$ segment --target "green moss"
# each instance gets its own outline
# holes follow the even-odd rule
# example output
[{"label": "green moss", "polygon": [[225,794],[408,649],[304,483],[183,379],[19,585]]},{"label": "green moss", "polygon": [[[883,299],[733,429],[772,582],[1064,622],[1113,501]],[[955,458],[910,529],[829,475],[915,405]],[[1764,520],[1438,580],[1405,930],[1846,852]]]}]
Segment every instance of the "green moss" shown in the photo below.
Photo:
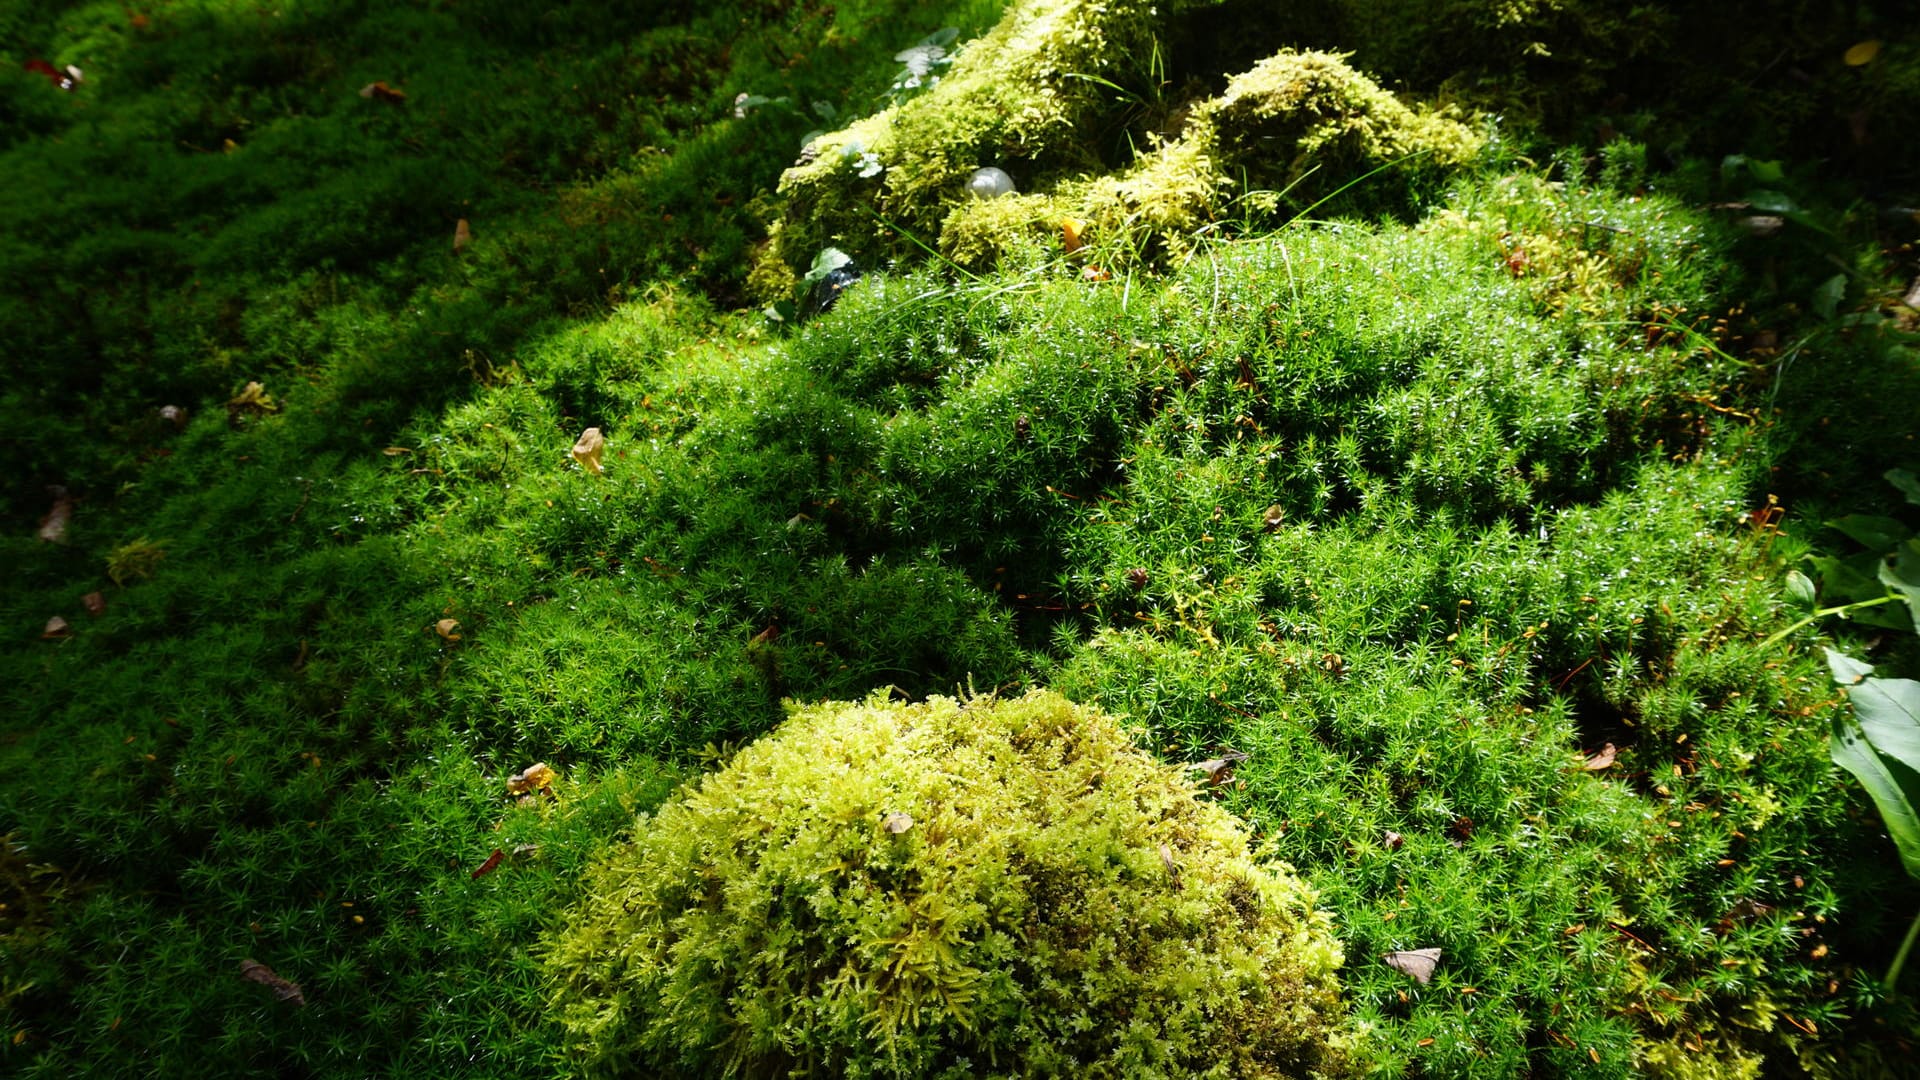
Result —
[{"label": "green moss", "polygon": [[1288,869],[1249,859],[1244,828],[1220,807],[1196,799],[1193,784],[1138,750],[1115,720],[1050,693],[1008,701],[834,704],[795,709],[785,726],[661,810],[595,872],[590,896],[553,945],[551,967],[563,983],[555,1003],[585,1058],[603,1073],[678,1066],[687,1075],[975,1076],[979,1075],[1298,1076],[1342,1073],[1345,1041],[1333,974],[1342,957],[1325,919]]},{"label": "green moss", "polygon": [[[1146,46],[1153,9],[1145,0],[1119,0],[1101,5],[1079,0],[1030,0],[1013,6],[991,32],[962,48],[948,75],[929,92],[814,140],[807,152],[811,159],[786,171],[779,186],[789,206],[775,238],[787,263],[800,266],[829,242],[862,246],[889,235],[880,216],[917,233],[932,234],[947,211],[967,197],[963,181],[975,168],[996,163],[1008,166],[1018,184],[1029,181],[1034,170],[1067,162],[1085,167],[1095,163],[1083,145],[1084,129],[1098,111],[1102,92],[1087,76],[1109,76]],[[862,175],[867,154],[886,171],[873,176]]]},{"label": "green moss", "polygon": [[[1415,155],[1443,168],[1461,165],[1478,153],[1482,139],[1455,118],[1412,109],[1332,53],[1282,51],[1231,80],[1223,96],[1188,104],[1183,134],[1169,142],[1149,132],[1148,149],[1117,169],[1099,160],[1097,130],[1127,123],[1126,109],[1107,91],[1133,67],[1153,65],[1167,20],[1145,4],[1033,0],[1012,9],[991,34],[962,50],[950,76],[926,94],[815,140],[805,162],[784,173],[779,190],[788,203],[775,232],[777,257],[797,267],[830,243],[857,248],[896,244],[895,229],[936,240],[941,253],[964,266],[984,268],[1006,253],[1042,241],[1069,217],[1089,222],[1106,243],[1105,262],[1129,261],[1148,250],[1183,252],[1191,232],[1216,216],[1239,182],[1297,189],[1311,172],[1318,180],[1300,191],[1323,193],[1380,165]],[[963,181],[974,168],[991,164],[1007,166],[1028,195],[983,201],[967,198]]]}]

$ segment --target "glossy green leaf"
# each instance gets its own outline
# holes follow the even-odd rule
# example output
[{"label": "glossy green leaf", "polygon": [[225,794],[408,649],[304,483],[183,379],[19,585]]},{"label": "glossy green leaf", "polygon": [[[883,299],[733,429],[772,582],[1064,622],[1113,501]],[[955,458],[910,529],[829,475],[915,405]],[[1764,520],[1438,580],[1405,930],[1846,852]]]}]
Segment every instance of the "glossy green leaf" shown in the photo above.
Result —
[{"label": "glossy green leaf", "polygon": [[1797,570],[1792,570],[1786,576],[1786,595],[1792,605],[1802,610],[1811,611],[1815,605],[1817,595],[1813,582],[1805,575]]},{"label": "glossy green leaf", "polygon": [[1880,583],[1904,597],[1916,633],[1920,633],[1920,540],[1910,539],[1899,547],[1890,561],[1883,561],[1879,569],[1878,578]]},{"label": "glossy green leaf", "polygon": [[1832,759],[1859,779],[1877,806],[1910,876],[1920,879],[1920,775],[1920,681],[1870,678],[1873,668],[1829,649],[1826,656],[1837,683],[1848,686],[1853,712],[1837,711],[1832,727],[1830,749]]},{"label": "glossy green leaf", "polygon": [[1821,319],[1830,319],[1834,317],[1845,295],[1847,282],[1846,274],[1836,274],[1822,282],[1814,291],[1811,298],[1811,308]]},{"label": "glossy green leaf", "polygon": [[1909,504],[1920,505],[1920,479],[1909,469],[1896,468],[1886,472],[1883,477],[1902,492]]},{"label": "glossy green leaf", "polygon": [[1885,553],[1912,536],[1912,530],[1902,523],[1892,518],[1873,515],[1849,515],[1826,523],[1828,527],[1840,532],[1876,553]]}]

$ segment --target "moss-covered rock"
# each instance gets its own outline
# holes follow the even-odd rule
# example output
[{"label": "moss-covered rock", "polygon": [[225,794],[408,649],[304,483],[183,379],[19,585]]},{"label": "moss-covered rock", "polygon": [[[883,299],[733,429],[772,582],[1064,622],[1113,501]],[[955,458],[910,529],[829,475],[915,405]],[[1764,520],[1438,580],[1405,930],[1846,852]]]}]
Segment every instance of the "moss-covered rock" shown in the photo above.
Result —
[{"label": "moss-covered rock", "polygon": [[604,1072],[686,1075],[942,1076],[1043,1075],[1298,1077],[1344,1074],[1348,1036],[1333,977],[1342,955],[1310,893],[1285,867],[1253,861],[1241,823],[1216,805],[1198,800],[1192,782],[1138,750],[1114,719],[1050,693],[1006,701],[834,704],[796,709],[786,724],[662,809],[596,870],[586,900],[554,942],[549,966],[561,982],[555,1005],[584,1061]]},{"label": "moss-covered rock", "polygon": [[[897,243],[903,229],[964,266],[984,267],[1031,239],[1056,232],[1066,217],[1090,222],[1110,261],[1125,261],[1147,251],[1181,250],[1185,236],[1215,216],[1238,183],[1294,185],[1313,171],[1325,191],[1386,162],[1418,155],[1432,164],[1455,166],[1478,152],[1480,136],[1453,117],[1412,109],[1332,53],[1284,50],[1231,80],[1223,96],[1188,101],[1178,112],[1185,124],[1174,138],[1144,131],[1142,152],[1115,168],[1101,160],[1099,131],[1126,126],[1127,103],[1111,89],[1136,69],[1152,67],[1156,38],[1179,13],[1132,0],[1029,0],[1014,5],[996,29],[960,51],[948,77],[930,91],[813,141],[803,162],[784,173],[778,190],[785,203],[768,256],[798,267],[829,244],[857,250]],[[1026,195],[986,200],[969,197],[965,181],[974,169],[990,164],[1007,168]]]}]

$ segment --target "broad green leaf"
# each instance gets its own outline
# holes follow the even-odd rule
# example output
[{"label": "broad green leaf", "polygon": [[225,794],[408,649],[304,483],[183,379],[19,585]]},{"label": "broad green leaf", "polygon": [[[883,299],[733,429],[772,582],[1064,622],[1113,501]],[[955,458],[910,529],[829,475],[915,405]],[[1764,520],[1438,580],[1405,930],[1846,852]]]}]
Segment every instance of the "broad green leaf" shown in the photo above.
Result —
[{"label": "broad green leaf", "polygon": [[1797,570],[1791,570],[1786,576],[1786,594],[1789,601],[1793,606],[1802,610],[1811,611],[1815,605],[1817,595],[1813,582],[1805,575]]},{"label": "broad green leaf", "polygon": [[1837,274],[1822,282],[1814,291],[1811,298],[1811,308],[1821,319],[1830,319],[1834,317],[1846,291],[1847,279],[1845,274]]},{"label": "broad green leaf", "polygon": [[1920,505],[1920,479],[1911,470],[1896,468],[1885,473],[1884,478],[1902,492],[1909,504]]},{"label": "broad green leaf", "polygon": [[1849,687],[1854,686],[1873,673],[1875,669],[1873,665],[1858,661],[1838,651],[1829,648],[1824,650],[1830,671],[1835,682],[1840,685]]},{"label": "broad green leaf", "polygon": [[821,250],[814,259],[809,271],[803,278],[806,283],[811,284],[825,278],[834,271],[842,268],[852,262],[851,257],[836,247],[828,247]]},{"label": "broad green leaf", "polygon": [[1756,190],[1748,193],[1747,202],[1756,210],[1767,213],[1792,213],[1799,209],[1796,203],[1788,196],[1780,192],[1768,190]]},{"label": "broad green leaf", "polygon": [[1857,678],[1849,690],[1853,713],[1836,712],[1829,751],[1834,761],[1859,779],[1877,806],[1910,876],[1920,880],[1920,764],[1920,681],[1865,677],[1873,668],[1829,650],[1827,658],[1838,682]]},{"label": "broad green leaf", "polygon": [[1840,532],[1876,553],[1883,553],[1891,550],[1912,535],[1912,531],[1902,523],[1892,518],[1872,515],[1849,515],[1826,523],[1828,527]]},{"label": "broad green leaf", "polygon": [[1879,581],[1888,588],[1902,595],[1908,607],[1916,633],[1920,633],[1920,540],[1910,539],[1898,548],[1892,561],[1881,563],[1878,575]]},{"label": "broad green leaf", "polygon": [[1885,587],[1878,583],[1877,578],[1880,556],[1872,551],[1843,559],[1828,557],[1814,557],[1809,560],[1819,579],[1821,593],[1827,597],[1830,603],[1854,603],[1879,597],[1885,594]]}]

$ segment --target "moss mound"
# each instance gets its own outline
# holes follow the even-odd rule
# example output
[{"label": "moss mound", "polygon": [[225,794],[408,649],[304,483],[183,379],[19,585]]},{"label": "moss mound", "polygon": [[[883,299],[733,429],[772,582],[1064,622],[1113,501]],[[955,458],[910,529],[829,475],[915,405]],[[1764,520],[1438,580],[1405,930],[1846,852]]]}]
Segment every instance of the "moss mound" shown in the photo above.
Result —
[{"label": "moss mound", "polygon": [[[1108,91],[1122,82],[1138,82],[1155,63],[1157,36],[1179,25],[1181,11],[1136,0],[1029,0],[1013,5],[993,31],[961,48],[949,74],[932,89],[812,141],[801,161],[781,176],[779,217],[754,288],[772,298],[824,247],[839,244],[867,257],[899,244],[896,228],[932,239],[943,256],[982,270],[1028,241],[1057,235],[1066,217],[1089,222],[1107,263],[1128,262],[1144,250],[1182,252],[1192,231],[1217,217],[1241,182],[1284,187],[1305,198],[1392,162],[1418,159],[1422,169],[1446,172],[1473,159],[1483,137],[1451,114],[1409,107],[1336,54],[1283,49],[1229,80],[1221,97],[1191,99],[1165,117],[1172,132],[1142,131],[1143,145],[1123,163],[1106,162],[1098,151],[1103,135],[1155,111]],[[983,201],[970,197],[965,178],[984,165],[1006,165],[1027,195]],[[1243,209],[1272,208],[1271,192]]]},{"label": "moss mound", "polygon": [[1046,692],[1008,701],[835,704],[796,709],[784,726],[665,807],[597,869],[588,895],[553,945],[550,963],[561,984],[555,1003],[578,1051],[602,1071],[748,1075],[889,1076],[1061,1075],[1270,1077],[1344,1074],[1346,1037],[1333,973],[1342,957],[1326,920],[1288,869],[1253,862],[1239,821],[1196,796],[1192,783],[1137,749],[1114,719]]}]

